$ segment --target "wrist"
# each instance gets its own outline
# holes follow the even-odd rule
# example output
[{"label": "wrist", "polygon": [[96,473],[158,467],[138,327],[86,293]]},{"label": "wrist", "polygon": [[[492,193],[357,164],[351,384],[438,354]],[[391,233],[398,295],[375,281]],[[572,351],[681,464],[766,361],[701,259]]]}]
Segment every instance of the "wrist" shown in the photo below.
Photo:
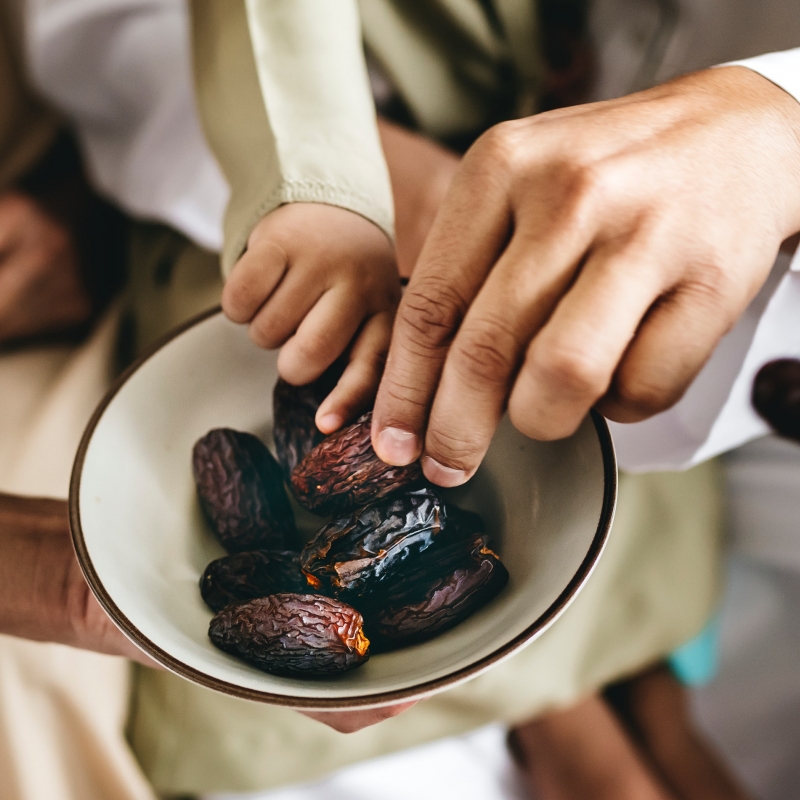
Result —
[{"label": "wrist", "polygon": [[782,205],[778,218],[781,240],[789,238],[800,231],[800,101],[777,83],[748,66],[736,64],[720,66],[712,71],[736,82],[735,92],[756,112],[755,123],[758,128],[755,133],[756,146],[771,148],[781,155],[782,175],[776,175],[771,189],[773,198]]}]

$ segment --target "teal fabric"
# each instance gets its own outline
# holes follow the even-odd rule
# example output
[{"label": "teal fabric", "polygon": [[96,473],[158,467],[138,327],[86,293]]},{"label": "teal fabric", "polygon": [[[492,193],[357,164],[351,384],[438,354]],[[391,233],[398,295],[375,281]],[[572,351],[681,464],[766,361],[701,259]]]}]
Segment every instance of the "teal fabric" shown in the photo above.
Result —
[{"label": "teal fabric", "polygon": [[720,620],[716,614],[700,633],[673,652],[668,659],[668,663],[673,673],[679,681],[688,686],[699,686],[709,683],[715,676],[718,670],[719,658],[718,654],[719,648]]}]

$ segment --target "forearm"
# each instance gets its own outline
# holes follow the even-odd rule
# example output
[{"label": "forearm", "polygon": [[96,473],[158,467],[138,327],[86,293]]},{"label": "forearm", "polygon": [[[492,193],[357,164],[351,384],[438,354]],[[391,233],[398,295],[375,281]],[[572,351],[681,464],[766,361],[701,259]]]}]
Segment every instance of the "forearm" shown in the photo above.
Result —
[{"label": "forearm", "polygon": [[395,212],[396,252],[399,272],[404,278],[409,276],[460,163],[459,156],[428,138],[408,130],[379,117],[378,126],[384,154],[390,175]]},{"label": "forearm", "polygon": [[59,500],[22,497],[0,493],[0,633],[37,641],[57,643],[113,655],[122,655],[152,666],[151,661],[145,656],[119,632],[96,601],[84,579],[74,553],[70,537],[67,502]]},{"label": "forearm", "polygon": [[0,632],[37,640],[51,641],[70,637],[67,609],[70,604],[69,596],[74,584],[72,569],[74,558],[69,538],[66,503],[62,501],[36,498],[25,498],[2,494],[0,498]]}]

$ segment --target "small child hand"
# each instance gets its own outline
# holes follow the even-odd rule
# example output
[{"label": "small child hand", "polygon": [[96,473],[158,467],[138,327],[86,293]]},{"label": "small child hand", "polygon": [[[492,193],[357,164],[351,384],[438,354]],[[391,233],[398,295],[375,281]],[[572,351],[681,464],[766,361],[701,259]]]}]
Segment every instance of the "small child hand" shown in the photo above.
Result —
[{"label": "small child hand", "polygon": [[315,421],[322,432],[331,433],[362,411],[374,397],[383,369],[391,335],[391,326],[401,293],[392,244],[378,227],[358,214],[334,206],[312,203],[295,203],[279,207],[260,221],[250,235],[247,250],[234,267],[222,293],[222,309],[233,322],[249,324],[249,335],[256,344],[267,349],[279,348],[278,373],[287,381],[298,386],[313,381],[351,345],[348,365],[336,388],[321,405]]}]

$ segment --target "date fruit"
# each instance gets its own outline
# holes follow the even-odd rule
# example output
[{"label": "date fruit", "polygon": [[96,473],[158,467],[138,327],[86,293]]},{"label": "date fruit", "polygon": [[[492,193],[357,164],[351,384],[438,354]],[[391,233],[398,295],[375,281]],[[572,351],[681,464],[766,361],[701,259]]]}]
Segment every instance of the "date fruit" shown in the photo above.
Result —
[{"label": "date fruit", "polygon": [[195,444],[193,451],[193,470],[199,498],[204,514],[224,547],[230,552],[240,552],[259,549],[293,549],[298,542],[294,516],[284,486],[281,468],[261,441],[251,434],[223,428],[210,431]]},{"label": "date fruit", "polygon": [[373,638],[376,649],[384,651],[423,641],[457,625],[498,594],[508,582],[508,572],[496,554],[482,544],[479,536],[469,558],[459,564],[460,555],[453,553],[441,560],[439,567],[449,560],[452,568],[436,577],[431,565],[421,565],[418,570],[407,573],[403,580],[391,588],[380,606],[375,604],[372,611],[367,613],[367,630]]},{"label": "date fruit", "polygon": [[445,529],[447,522],[446,510],[437,493],[426,486],[363,508],[333,520],[322,528],[301,552],[301,567],[311,583],[322,591],[351,598],[376,591],[396,575],[405,563],[430,546]]},{"label": "date fruit", "polygon": [[200,590],[205,603],[216,612],[229,605],[284,592],[306,593],[312,590],[300,567],[299,553],[295,551],[269,550],[257,550],[233,554],[211,561],[200,580]]},{"label": "date fruit", "polygon": [[269,673],[288,676],[321,677],[337,674],[361,665],[369,658],[369,640],[364,636],[362,616],[352,607],[334,599],[315,594],[282,593],[225,608],[210,620],[209,635],[212,643],[222,650],[239,657]]},{"label": "date fruit", "polygon": [[322,402],[335,387],[346,366],[346,359],[342,357],[336,361],[314,382],[300,386],[294,386],[281,379],[277,381],[273,393],[273,408],[274,438],[278,460],[288,481],[297,464],[317,445],[327,437],[315,425],[315,415]]},{"label": "date fruit", "polygon": [[368,412],[355,423],[332,434],[310,451],[292,473],[291,485],[298,502],[310,511],[320,514],[339,514],[379,500],[422,478],[422,473],[418,461],[402,468],[388,465],[378,458],[371,445],[370,434],[372,412]]}]

